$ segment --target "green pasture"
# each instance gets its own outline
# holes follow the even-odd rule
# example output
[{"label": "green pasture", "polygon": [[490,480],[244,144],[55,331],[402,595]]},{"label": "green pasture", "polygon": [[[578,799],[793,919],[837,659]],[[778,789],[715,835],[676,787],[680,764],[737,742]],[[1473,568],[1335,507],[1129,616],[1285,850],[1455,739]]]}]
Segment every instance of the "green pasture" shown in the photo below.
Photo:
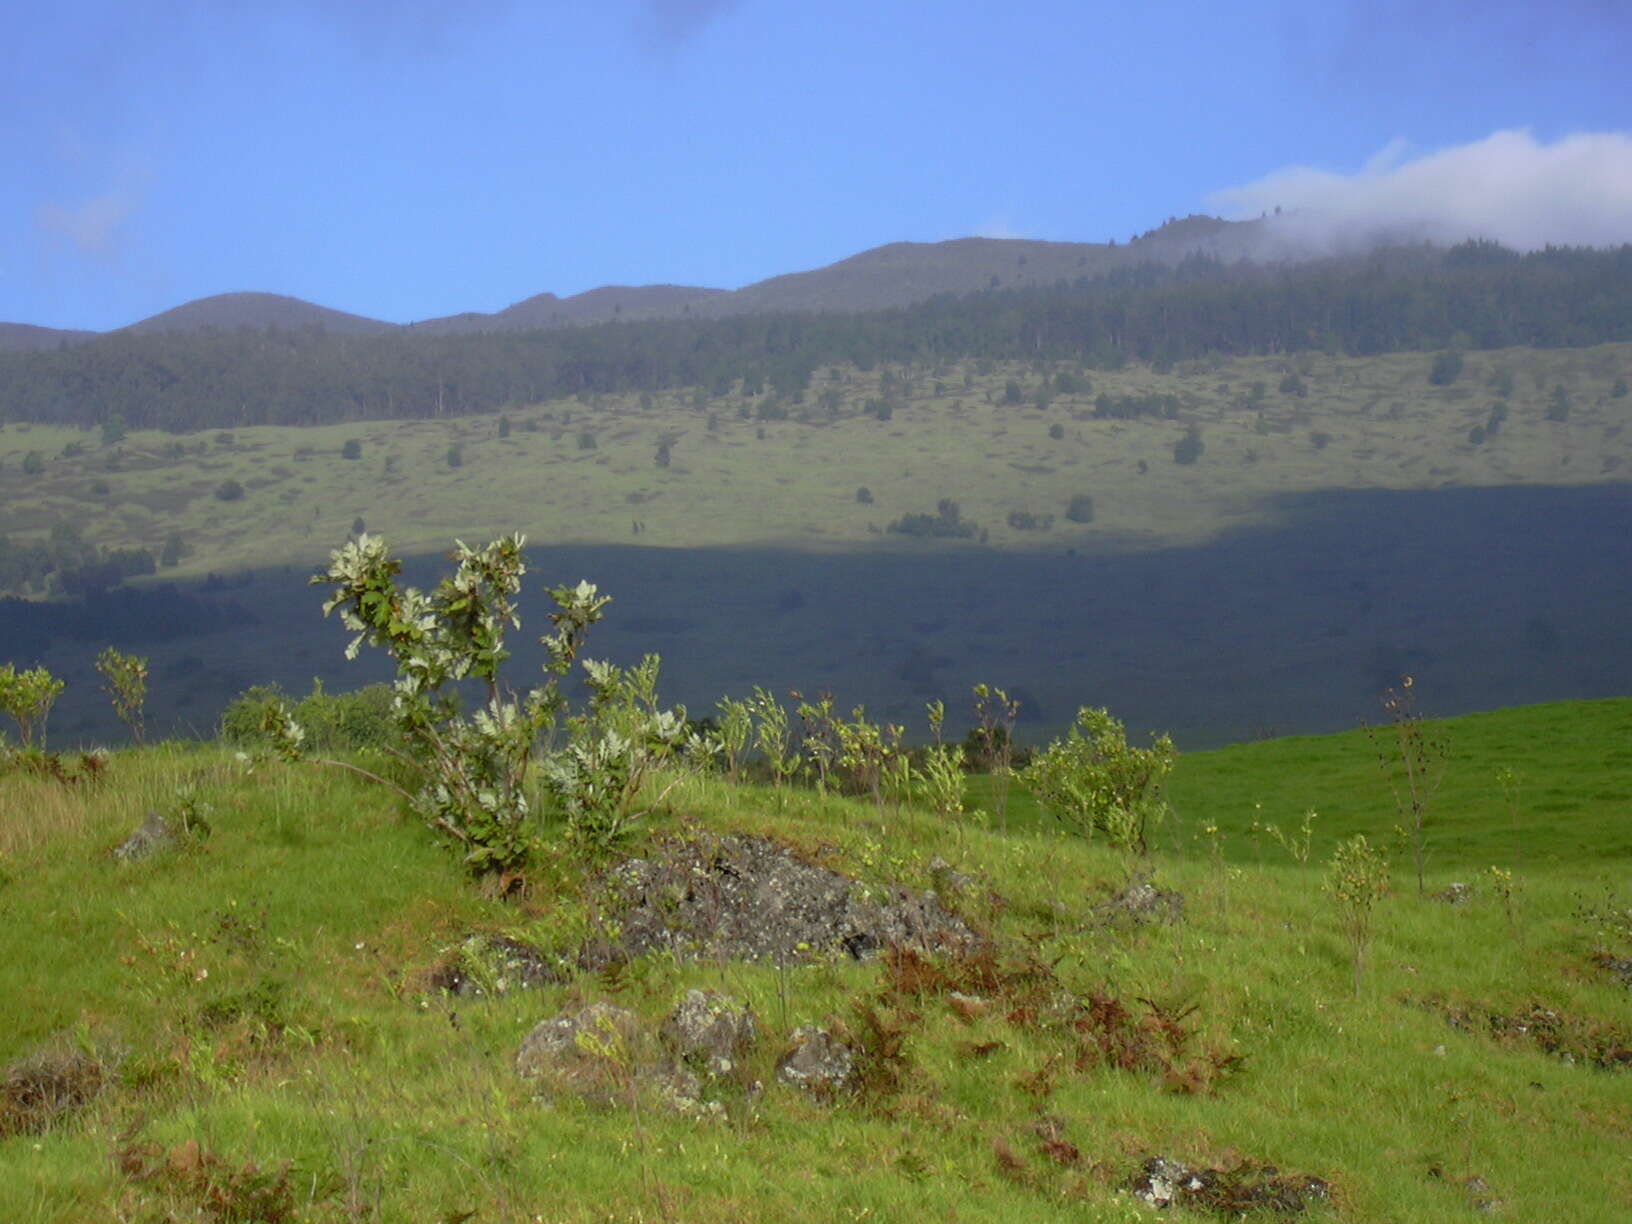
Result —
[{"label": "green pasture", "polygon": [[[1146,1073],[1077,1065],[1067,1027],[1000,1007],[966,1016],[935,994],[881,1004],[907,1031],[900,1089],[884,1098],[820,1103],[774,1081],[772,1066],[798,1024],[830,1022],[885,988],[883,966],[842,957],[789,968],[647,956],[616,974],[575,973],[559,985],[487,1000],[449,998],[429,978],[468,933],[497,932],[564,951],[594,929],[593,865],[555,841],[519,899],[500,901],[463,877],[456,858],[376,787],[336,771],[258,760],[221,745],[172,743],[114,753],[100,782],[71,785],[14,771],[0,777],[0,1064],[77,1067],[101,1086],[88,1103],[0,1137],[0,1217],[21,1222],[113,1220],[430,1221],[1014,1220],[1143,1221],[1209,1218],[1147,1209],[1122,1191],[1141,1159],[1153,1153],[1224,1169],[1246,1160],[1328,1180],[1334,1200],[1311,1218],[1373,1223],[1477,1219],[1483,1202],[1502,1220],[1617,1221],[1632,1215],[1628,1076],[1540,1050],[1520,1036],[1446,1023],[1444,1007],[1484,1016],[1550,1008],[1577,1034],[1632,1033],[1628,990],[1594,966],[1594,952],[1631,957],[1632,699],[1517,708],[1426,724],[1447,746],[1444,775],[1426,815],[1430,893],[1466,881],[1473,893],[1458,906],[1418,896],[1407,855],[1396,859],[1358,995],[1323,871],[1338,838],[1358,831],[1387,846],[1400,819],[1378,745],[1366,732],[1268,741],[1181,756],[1168,791],[1174,810],[1146,862],[1065,834],[1017,790],[999,819],[991,780],[971,779],[970,802],[985,811],[952,825],[926,811],[701,778],[682,782],[643,826],[631,854],[674,834],[767,833],[868,882],[936,888],[1012,960],[1048,964],[1057,998],[1115,997],[1140,1014],[1187,1014],[1196,1050],[1241,1058],[1235,1070],[1187,1092]],[[751,1004],[764,1035],[749,1071],[764,1084],[707,1121],[677,1116],[657,1104],[536,1097],[511,1069],[516,1046],[536,1022],[591,1000],[609,999],[655,1021],[691,986],[723,990]],[[186,806],[209,831],[154,861],[119,865],[108,853],[151,811]],[[1183,920],[1144,927],[1105,920],[1102,905],[1134,875],[1183,895]],[[1306,861],[1253,825],[1294,831],[1306,809],[1317,811]],[[1488,874],[1493,865],[1512,873],[1506,902]]]}]

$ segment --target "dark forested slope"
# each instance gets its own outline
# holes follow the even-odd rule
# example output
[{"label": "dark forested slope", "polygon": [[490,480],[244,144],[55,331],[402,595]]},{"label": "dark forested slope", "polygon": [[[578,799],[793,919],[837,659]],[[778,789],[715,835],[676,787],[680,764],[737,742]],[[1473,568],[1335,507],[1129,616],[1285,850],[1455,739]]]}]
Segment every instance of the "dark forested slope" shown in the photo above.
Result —
[{"label": "dark forested slope", "polygon": [[865,312],[795,312],[673,318],[526,331],[426,334],[418,328],[350,335],[307,327],[144,333],[128,329],[68,347],[0,354],[0,419],[93,425],[118,414],[130,426],[184,430],[264,424],[306,424],[368,418],[429,417],[489,411],[576,393],[719,386],[741,380],[747,391],[796,398],[820,365],[969,358],[1071,360],[1102,368],[1133,360],[1161,363],[1215,353],[1243,355],[1319,349],[1357,354],[1459,348],[1578,346],[1632,338],[1632,245],[1609,250],[1553,249],[1522,255],[1486,242],[1448,248],[1404,247],[1309,262],[1265,265],[1193,255],[1173,265],[1151,262],[1025,287],[940,295],[913,305]]}]

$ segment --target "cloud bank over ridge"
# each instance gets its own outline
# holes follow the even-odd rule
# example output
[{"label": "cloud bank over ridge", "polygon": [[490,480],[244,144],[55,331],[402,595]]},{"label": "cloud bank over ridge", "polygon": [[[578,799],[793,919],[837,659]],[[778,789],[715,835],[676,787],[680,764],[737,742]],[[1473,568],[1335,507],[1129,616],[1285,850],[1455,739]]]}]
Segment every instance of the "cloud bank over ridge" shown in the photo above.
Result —
[{"label": "cloud bank over ridge", "polygon": [[1492,239],[1522,251],[1549,245],[1613,246],[1632,241],[1632,134],[1617,132],[1576,133],[1545,144],[1525,129],[1498,131],[1482,140],[1413,156],[1401,142],[1388,145],[1352,175],[1301,166],[1282,169],[1247,184],[1212,193],[1208,202],[1231,218],[1246,219],[1281,210],[1272,220],[1275,235],[1294,246],[1336,251],[1365,245],[1384,237],[1456,242],[1471,238]]}]

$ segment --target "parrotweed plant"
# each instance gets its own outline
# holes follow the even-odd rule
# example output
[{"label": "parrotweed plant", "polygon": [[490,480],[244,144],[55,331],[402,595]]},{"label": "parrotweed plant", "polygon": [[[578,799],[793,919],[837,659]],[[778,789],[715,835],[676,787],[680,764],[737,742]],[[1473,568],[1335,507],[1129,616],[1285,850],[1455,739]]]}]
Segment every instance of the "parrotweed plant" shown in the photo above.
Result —
[{"label": "parrotweed plant", "polygon": [[149,665],[146,657],[123,654],[110,646],[102,651],[95,662],[96,669],[103,678],[105,689],[116,714],[128,727],[136,744],[141,746],[145,741],[145,725],[144,712],[149,672]]},{"label": "parrotweed plant", "polygon": [[960,819],[964,812],[964,749],[961,745],[947,746],[942,738],[945,710],[943,701],[935,700],[927,704],[927,716],[935,742],[924,753],[922,769],[917,773],[931,807],[944,819]]},{"label": "parrotweed plant", "polygon": [[995,782],[994,805],[999,822],[1006,828],[1007,803],[1014,751],[1013,733],[1020,709],[1019,701],[1011,698],[1003,689],[981,683],[972,688],[978,726],[971,735],[974,765],[992,776]]},{"label": "parrotweed plant", "polygon": [[17,723],[22,746],[26,749],[34,747],[35,735],[39,737],[38,747],[45,748],[45,727],[51,709],[66,685],[42,666],[20,672],[11,662],[0,666],[0,709]]},{"label": "parrotweed plant", "polygon": [[1450,749],[1444,737],[1425,728],[1416,701],[1413,676],[1404,675],[1398,688],[1387,689],[1381,703],[1390,723],[1385,729],[1369,729],[1382,769],[1389,780],[1399,812],[1411,839],[1419,895],[1425,893],[1424,873],[1427,854],[1425,828],[1427,812],[1444,777]]},{"label": "parrotweed plant", "polygon": [[1143,855],[1148,850],[1147,831],[1166,817],[1168,810],[1161,786],[1178,756],[1169,736],[1154,737],[1150,749],[1129,746],[1123,724],[1103,709],[1083,707],[1066,738],[1051,742],[1020,775],[1023,782],[1061,823],[1086,837],[1100,831],[1121,849]]},{"label": "parrotweed plant", "polygon": [[1366,953],[1370,941],[1373,910],[1389,889],[1389,867],[1387,857],[1371,846],[1364,835],[1357,835],[1339,844],[1328,866],[1325,888],[1337,909],[1341,928],[1350,946],[1353,959],[1353,983],[1355,995],[1359,997]]},{"label": "parrotweed plant", "polygon": [[718,734],[722,759],[728,780],[734,783],[739,780],[742,763],[753,729],[753,712],[750,702],[721,697],[717,704],[720,714],[718,721]]},{"label": "parrotweed plant", "polygon": [[[652,772],[674,758],[688,742],[685,708],[659,709],[656,692],[660,657],[648,654],[637,668],[624,669],[607,662],[585,660],[584,665],[590,696],[589,710],[568,720],[569,739],[565,750],[548,755],[544,763],[545,782],[567,816],[569,829],[580,842],[594,849],[609,849],[625,832],[634,813],[634,803]],[[694,759],[706,741],[692,739]]]},{"label": "parrotweed plant", "polygon": [[[1297,864],[1306,865],[1311,854],[1313,825],[1318,816],[1314,808],[1307,808],[1295,834],[1289,834],[1283,831],[1277,823],[1253,821],[1250,830],[1254,836],[1265,835],[1280,845]],[[1254,805],[1260,809],[1262,805]]]},{"label": "parrotweed plant", "polygon": [[[534,846],[525,778],[536,743],[557,726],[567,706],[559,685],[577,657],[588,628],[600,619],[609,599],[588,582],[552,588],[554,632],[539,639],[547,651],[546,678],[520,696],[501,682],[507,628],[520,628],[515,599],[525,572],[522,535],[506,535],[477,550],[458,542],[453,556],[458,568],[429,594],[397,584],[401,567],[380,537],[361,534],[333,552],[329,569],[311,580],[335,588],[322,607],[356,633],[346,652],[353,659],[364,642],[384,648],[397,663],[392,712],[408,749],[400,755],[420,772],[420,786],[409,800],[428,823],[460,842],[472,873],[513,872],[524,866]],[[685,720],[648,702],[655,684],[655,658],[631,674],[601,663],[588,668],[592,697],[591,716],[574,724],[566,762],[549,772],[550,786],[563,801],[571,832],[599,841],[622,826],[649,763],[643,758],[653,739],[672,746]],[[267,716],[281,753],[292,759],[301,756],[305,734],[281,702]],[[468,717],[460,715],[456,685],[469,680],[485,684],[485,702]]]},{"label": "parrotweed plant", "polygon": [[770,692],[756,686],[749,706],[754,716],[756,728],[755,744],[771,772],[778,794],[779,808],[783,800],[783,788],[800,767],[800,756],[793,744],[787,711]]}]

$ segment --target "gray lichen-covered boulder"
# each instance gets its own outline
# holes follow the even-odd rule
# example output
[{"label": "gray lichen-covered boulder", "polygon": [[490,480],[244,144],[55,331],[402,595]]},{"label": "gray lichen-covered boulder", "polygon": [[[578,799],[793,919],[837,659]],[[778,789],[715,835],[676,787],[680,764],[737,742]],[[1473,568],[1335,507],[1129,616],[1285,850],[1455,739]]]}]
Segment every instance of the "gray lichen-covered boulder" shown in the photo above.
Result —
[{"label": "gray lichen-covered boulder", "polygon": [[543,1086],[563,1089],[591,1099],[611,1100],[619,1085],[634,1075],[643,1054],[639,1024],[631,1011],[599,1001],[572,1012],[564,1012],[535,1026],[522,1041],[514,1063],[518,1074]]},{"label": "gray lichen-covered boulder", "polygon": [[176,845],[178,838],[163,815],[150,809],[141,825],[117,847],[112,851],[112,857],[121,862],[137,861],[170,850]]},{"label": "gray lichen-covered boulder", "polygon": [[790,1048],[777,1063],[776,1076],[779,1082],[804,1089],[816,1095],[827,1096],[852,1090],[856,1084],[857,1072],[855,1052],[847,1045],[822,1028],[814,1026],[801,1026],[793,1033]]},{"label": "gray lichen-covered boulder", "polygon": [[671,842],[645,857],[630,859],[612,868],[601,882],[602,905],[615,935],[586,941],[579,958],[581,966],[594,969],[659,950],[684,958],[720,958],[788,963],[836,953],[866,960],[894,943],[932,950],[965,948],[975,942],[974,932],[933,894],[866,884],[806,860],[787,846],[764,837],[726,836],[715,841]]},{"label": "gray lichen-covered boulder", "polygon": [[726,1076],[753,1050],[759,1036],[753,1012],[728,996],[694,989],[689,991],[671,1015],[663,1022],[658,1035],[663,1048],[677,1061],[694,1070],[714,1076]]}]

